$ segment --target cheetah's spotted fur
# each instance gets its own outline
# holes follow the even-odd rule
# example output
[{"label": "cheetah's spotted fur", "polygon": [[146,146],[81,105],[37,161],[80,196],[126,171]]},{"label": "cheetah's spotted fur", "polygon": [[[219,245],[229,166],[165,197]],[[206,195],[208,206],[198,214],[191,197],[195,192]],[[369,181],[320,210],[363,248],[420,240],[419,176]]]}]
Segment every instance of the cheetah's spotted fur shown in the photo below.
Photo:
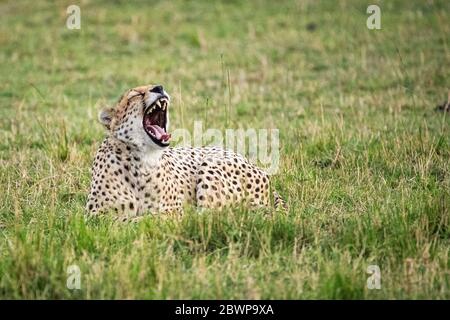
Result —
[{"label": "cheetah's spotted fur", "polygon": [[92,182],[87,204],[87,210],[93,214],[105,211],[112,210],[134,216],[146,213],[169,212],[181,210],[186,202],[203,208],[219,208],[234,203],[245,202],[254,207],[266,207],[270,205],[269,178],[266,173],[238,154],[215,147],[191,148],[185,147],[171,148],[151,136],[145,128],[144,118],[156,101],[162,102],[156,112],[151,114],[153,121],[158,123],[167,131],[169,122],[168,111],[170,98],[161,87],[144,86],[128,90],[122,97],[115,108],[104,111],[100,114],[100,119],[109,131],[109,135],[102,143],[96,154],[92,170]]}]

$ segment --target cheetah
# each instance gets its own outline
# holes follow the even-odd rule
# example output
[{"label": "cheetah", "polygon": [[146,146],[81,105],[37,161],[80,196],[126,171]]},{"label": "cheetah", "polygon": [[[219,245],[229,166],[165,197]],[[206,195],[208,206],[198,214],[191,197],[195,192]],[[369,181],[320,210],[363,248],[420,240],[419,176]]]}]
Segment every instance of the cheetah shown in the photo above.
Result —
[{"label": "cheetah", "polygon": [[[99,115],[99,121],[106,127],[108,134],[96,153],[92,169],[92,181],[87,203],[87,211],[93,215],[110,211],[129,216],[139,216],[148,213],[182,212],[183,207],[188,204],[203,208],[220,208],[233,204],[245,202],[254,207],[269,207],[271,203],[269,178],[267,174],[239,154],[217,147],[178,147],[174,148],[170,147],[169,118],[170,97],[161,85],[146,85],[127,90],[122,96],[115,107],[102,110]],[[275,191],[275,204],[278,208],[283,202]]]}]

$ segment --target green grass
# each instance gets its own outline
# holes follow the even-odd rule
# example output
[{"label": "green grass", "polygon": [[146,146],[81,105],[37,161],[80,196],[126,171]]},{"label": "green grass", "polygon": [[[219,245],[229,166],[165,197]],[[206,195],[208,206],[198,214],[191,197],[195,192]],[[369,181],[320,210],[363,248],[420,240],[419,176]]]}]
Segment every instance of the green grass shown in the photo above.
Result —
[{"label": "green grass", "polygon": [[[450,71],[448,1],[381,1],[382,30],[366,29],[366,3],[358,1],[234,1],[181,1],[139,2],[81,1],[81,31],[65,29],[66,9],[72,1],[49,2],[1,1],[0,11],[0,298],[164,298],[377,299],[449,299],[450,189],[450,115],[433,110],[448,97]],[[207,128],[280,128],[281,167],[274,179],[278,191],[289,200],[290,212],[276,214],[238,209],[198,214],[189,209],[182,218],[149,217],[137,224],[118,224],[109,219],[85,219],[84,212],[93,156],[105,133],[96,120],[98,109],[117,100],[124,90],[145,83],[162,83],[172,96],[171,127],[192,129],[195,120],[202,120]],[[381,290],[366,289],[366,268],[374,263],[381,268]],[[66,289],[67,268],[74,263],[81,269],[81,290]]]}]

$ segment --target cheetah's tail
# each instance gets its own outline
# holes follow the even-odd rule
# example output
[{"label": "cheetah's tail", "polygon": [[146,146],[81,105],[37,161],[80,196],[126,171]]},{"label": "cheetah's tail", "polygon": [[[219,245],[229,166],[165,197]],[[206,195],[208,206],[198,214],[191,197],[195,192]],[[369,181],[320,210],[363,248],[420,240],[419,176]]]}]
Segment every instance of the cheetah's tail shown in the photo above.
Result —
[{"label": "cheetah's tail", "polygon": [[274,200],[274,206],[276,210],[280,210],[287,211],[288,209],[288,207],[286,201],[275,191],[273,192]]}]

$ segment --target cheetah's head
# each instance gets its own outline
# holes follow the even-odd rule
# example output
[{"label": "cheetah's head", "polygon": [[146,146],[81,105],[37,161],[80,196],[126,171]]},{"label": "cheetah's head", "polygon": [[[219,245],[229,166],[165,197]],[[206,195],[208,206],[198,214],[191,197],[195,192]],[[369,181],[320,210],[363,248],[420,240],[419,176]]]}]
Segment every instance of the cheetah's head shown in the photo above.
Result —
[{"label": "cheetah's head", "polygon": [[169,122],[169,110],[170,98],[161,85],[150,85],[139,87],[126,91],[114,108],[109,108],[102,110],[99,116],[100,121],[110,132],[114,137],[126,143],[139,148],[148,147],[164,148],[168,146],[171,136],[168,132]]}]

